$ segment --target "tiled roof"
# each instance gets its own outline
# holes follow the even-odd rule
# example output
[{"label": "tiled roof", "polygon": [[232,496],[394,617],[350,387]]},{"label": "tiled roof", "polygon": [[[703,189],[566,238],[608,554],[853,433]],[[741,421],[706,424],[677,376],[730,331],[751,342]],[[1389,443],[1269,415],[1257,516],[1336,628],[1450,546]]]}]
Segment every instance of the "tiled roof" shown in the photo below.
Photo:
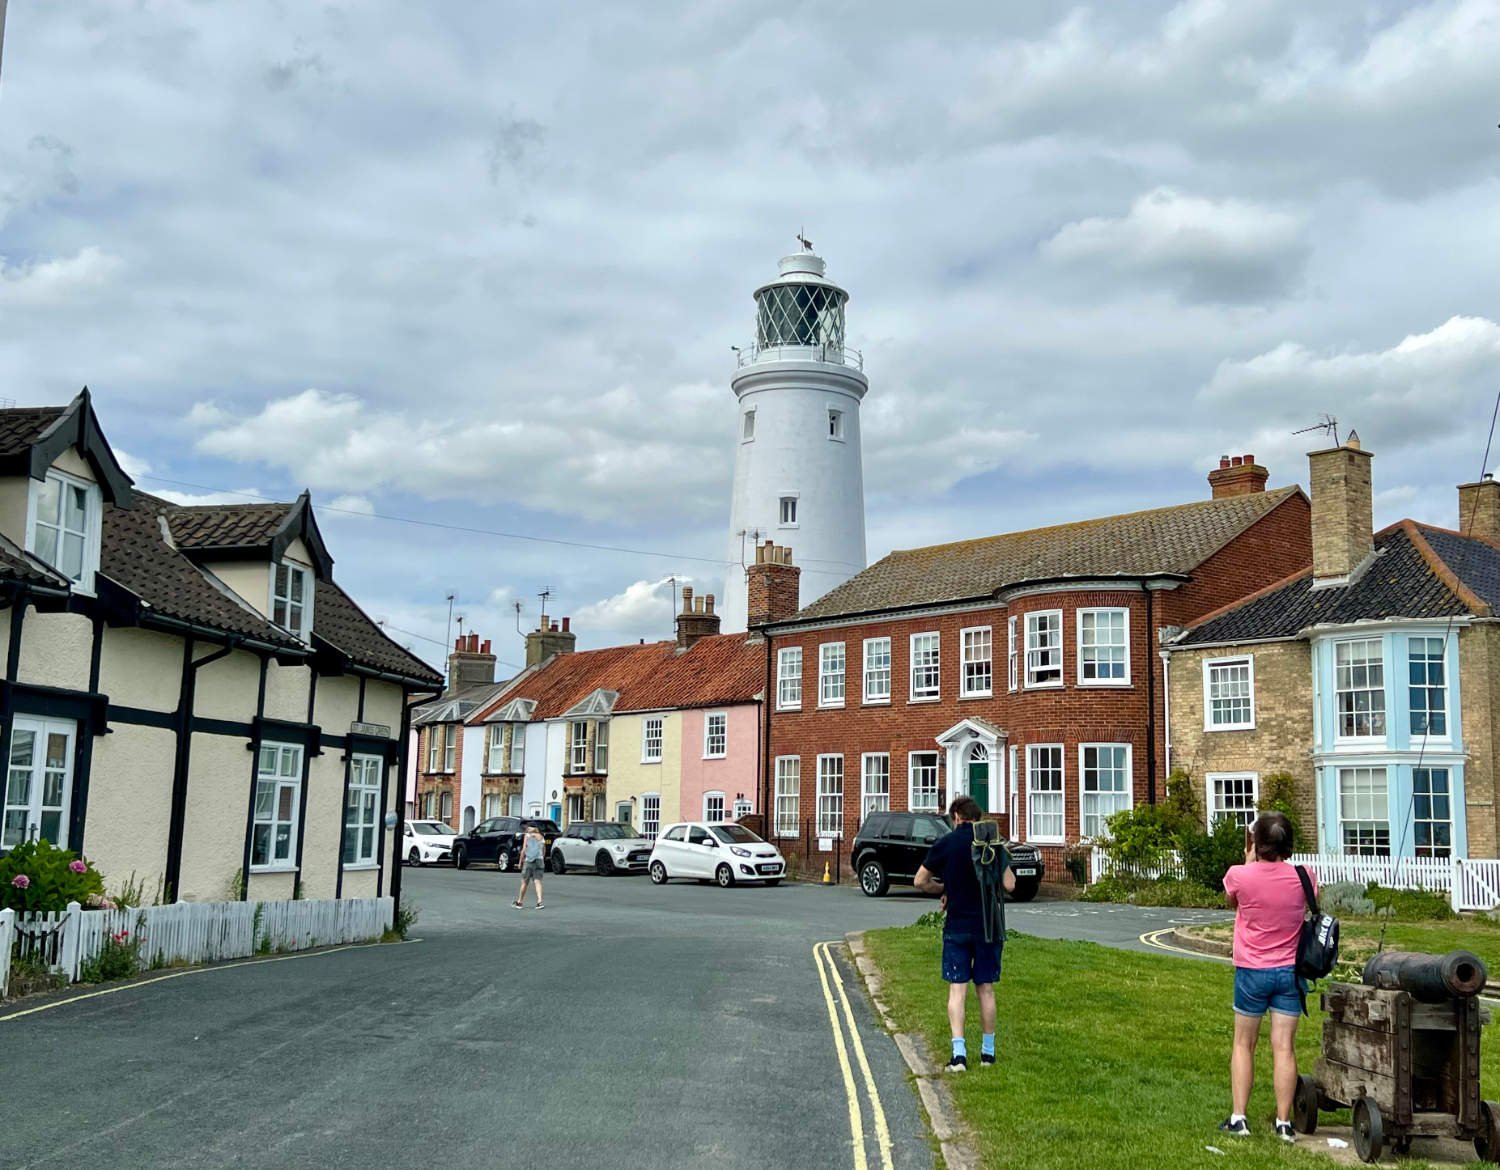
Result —
[{"label": "tiled roof", "polygon": [[335,648],[358,665],[395,674],[406,679],[441,685],[442,676],[430,666],[413,655],[393,640],[333,581],[318,580],[313,611],[314,635]]},{"label": "tiled roof", "polygon": [[1486,593],[1473,587],[1476,581],[1500,601],[1500,552],[1485,542],[1404,521],[1380,532],[1373,540],[1379,554],[1353,584],[1313,589],[1311,569],[1211,615],[1179,637],[1176,646],[1200,646],[1294,637],[1309,627],[1363,621],[1460,616],[1475,612],[1475,606],[1461,594],[1460,578],[1482,599]]},{"label": "tiled roof", "polygon": [[22,407],[0,410],[0,456],[13,455],[29,449],[45,430],[65,413],[66,407]]},{"label": "tiled roof", "polygon": [[180,548],[189,549],[247,547],[259,547],[269,544],[285,522],[294,505],[285,503],[260,503],[256,504],[190,506],[173,508],[168,519],[174,540]]},{"label": "tiled roof", "polygon": [[470,722],[481,722],[501,702],[520,697],[536,700],[533,721],[558,718],[600,688],[618,692],[614,713],[710,706],[752,702],[764,687],[764,643],[750,642],[748,633],[703,637],[686,651],[678,654],[675,640],[561,654],[511,681],[470,716]]},{"label": "tiled roof", "polygon": [[1192,503],[892,553],[800,611],[795,620],[811,620],[988,597],[1005,588],[1025,582],[1077,578],[1187,575],[1207,558],[1301,490],[1292,487]]},{"label": "tiled roof", "polygon": [[9,539],[0,534],[0,575],[27,582],[65,589],[69,587],[69,582],[60,574],[56,572]]}]

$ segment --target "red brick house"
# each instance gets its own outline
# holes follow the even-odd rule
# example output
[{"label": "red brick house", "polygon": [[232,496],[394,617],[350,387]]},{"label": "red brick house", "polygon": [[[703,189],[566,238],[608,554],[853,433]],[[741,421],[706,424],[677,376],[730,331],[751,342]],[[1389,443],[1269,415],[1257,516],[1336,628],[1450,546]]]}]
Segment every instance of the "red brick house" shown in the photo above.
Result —
[{"label": "red brick house", "polygon": [[1226,459],[1210,474],[1211,500],[938,546],[894,552],[787,620],[768,622],[770,739],[762,783],[773,832],[790,851],[818,850],[820,837],[851,841],[863,816],[875,809],[943,808],[952,796],[970,792],[1017,838],[1043,846],[1053,873],[1061,869],[1061,847],[1102,833],[1106,816],[1163,794],[1164,731],[1159,635],[1274,582],[1307,562],[1311,553],[1309,500],[1296,485],[1265,492],[1266,471],[1249,456]]}]

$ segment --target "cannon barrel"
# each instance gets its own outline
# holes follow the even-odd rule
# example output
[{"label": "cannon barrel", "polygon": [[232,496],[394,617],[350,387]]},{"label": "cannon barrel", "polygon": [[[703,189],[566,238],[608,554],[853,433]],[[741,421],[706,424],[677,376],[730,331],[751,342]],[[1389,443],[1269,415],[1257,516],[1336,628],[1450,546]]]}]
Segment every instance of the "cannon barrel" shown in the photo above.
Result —
[{"label": "cannon barrel", "polygon": [[1363,983],[1370,986],[1406,992],[1422,1002],[1437,1003],[1453,998],[1472,998],[1481,992],[1487,980],[1487,970],[1483,961],[1471,952],[1456,949],[1443,955],[1409,952],[1386,952],[1375,955],[1366,964],[1363,971]]}]

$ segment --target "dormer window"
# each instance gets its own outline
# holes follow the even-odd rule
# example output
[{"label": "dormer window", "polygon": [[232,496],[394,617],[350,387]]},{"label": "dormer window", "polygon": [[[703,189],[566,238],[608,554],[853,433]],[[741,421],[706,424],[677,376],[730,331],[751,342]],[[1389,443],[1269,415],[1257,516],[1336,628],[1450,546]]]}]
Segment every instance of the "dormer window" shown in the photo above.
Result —
[{"label": "dormer window", "polygon": [[102,503],[98,485],[57,471],[48,471],[44,479],[31,484],[30,526],[27,544],[28,550],[73,582],[80,591],[92,593],[99,560]]},{"label": "dormer window", "polygon": [[312,574],[307,568],[288,562],[281,562],[275,565],[271,609],[273,622],[292,633],[304,642],[309,640],[312,628]]}]

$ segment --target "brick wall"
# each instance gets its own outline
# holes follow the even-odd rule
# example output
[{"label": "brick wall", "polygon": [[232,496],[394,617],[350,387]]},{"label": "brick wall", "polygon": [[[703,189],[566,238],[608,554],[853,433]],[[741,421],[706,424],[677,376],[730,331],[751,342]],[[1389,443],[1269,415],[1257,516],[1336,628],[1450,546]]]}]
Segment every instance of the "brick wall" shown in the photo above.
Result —
[{"label": "brick wall", "polygon": [[[465,737],[460,724],[455,734],[455,763],[453,773],[427,771],[430,737],[448,725],[424,725],[418,729],[418,767],[416,797],[416,816],[422,820],[424,798],[429,792],[435,794],[434,819],[443,819],[456,832],[460,830],[462,813],[460,802],[459,776],[461,776]],[[442,797],[445,792],[451,795],[450,816],[442,818]],[[442,749],[439,748],[439,762],[442,763]]]},{"label": "brick wall", "polygon": [[1462,732],[1468,757],[1465,766],[1465,802],[1468,852],[1473,857],[1500,857],[1500,815],[1497,811],[1496,735],[1500,727],[1500,627],[1485,624],[1462,629],[1459,634],[1460,686],[1462,701]]},{"label": "brick wall", "polygon": [[[1315,777],[1313,765],[1313,707],[1310,645],[1304,641],[1271,643],[1246,647],[1221,647],[1173,652],[1170,661],[1171,766],[1190,772],[1201,808],[1207,812],[1206,776],[1211,773],[1254,772],[1262,779],[1277,771],[1293,775],[1299,824],[1310,846],[1316,848],[1317,828]],[[1255,727],[1247,730],[1205,730],[1204,660],[1248,656],[1253,662]]]}]

